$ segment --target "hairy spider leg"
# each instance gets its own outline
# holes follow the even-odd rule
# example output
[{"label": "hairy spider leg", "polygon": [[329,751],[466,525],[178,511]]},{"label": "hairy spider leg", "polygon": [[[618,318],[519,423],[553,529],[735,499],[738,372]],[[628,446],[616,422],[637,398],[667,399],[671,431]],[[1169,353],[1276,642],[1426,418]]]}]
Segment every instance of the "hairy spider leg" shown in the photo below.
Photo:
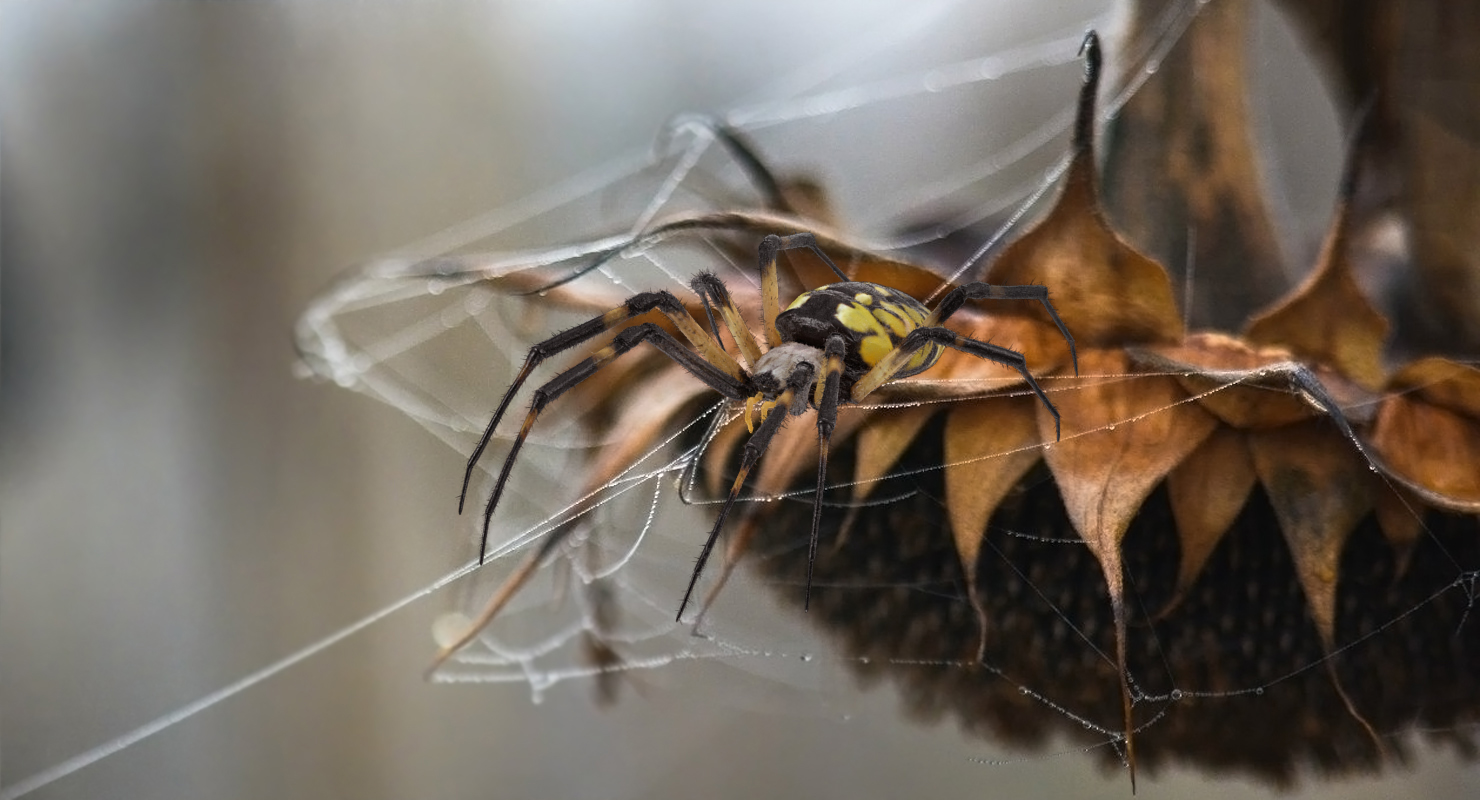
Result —
[{"label": "hairy spider leg", "polygon": [[945,295],[924,323],[924,327],[939,326],[964,305],[966,300],[996,299],[1035,299],[1040,301],[1062,334],[1069,346],[1075,374],[1079,375],[1075,341],[1049,299],[1047,286],[1033,285],[1003,286],[979,282],[972,282],[955,288]]},{"label": "hairy spider leg", "polygon": [[[843,361],[846,345],[842,336],[835,335],[828,338],[825,350],[822,379],[818,383],[814,401],[818,409],[817,424],[819,451],[817,478],[809,542],[807,577],[804,598],[804,609],[808,609],[810,604],[810,594],[818,545],[822,506],[825,487],[830,439],[835,428],[840,401]],[[727,559],[726,571],[733,569],[734,559]]]},{"label": "hairy spider leg", "polygon": [[776,398],[778,407],[788,407],[786,413],[770,413],[747,441],[743,449],[739,468],[731,489],[700,552],[675,619],[681,621],[694,589],[711,553],[728,514],[750,473],[787,417],[806,410],[814,377],[812,364],[801,363],[793,370],[783,390]]},{"label": "hairy spider leg", "polygon": [[687,349],[670,334],[655,323],[647,322],[622,330],[611,343],[543,385],[534,392],[530,409],[522,426],[515,438],[485,508],[480,546],[480,564],[486,552],[486,543],[493,513],[504,489],[516,458],[536,420],[550,402],[593,375],[616,358],[644,342],[650,343],[687,371],[720,393],[733,399],[745,398],[750,388],[748,381],[736,377],[699,355]]},{"label": "hairy spider leg", "polygon": [[714,309],[718,310],[729,332],[739,348],[744,365],[748,369],[753,369],[760,359],[761,352],[724,283],[714,275],[706,272],[695,276],[691,282],[691,287],[705,305],[706,312],[710,313],[710,321],[715,340],[719,341],[718,331],[715,327],[712,314]]},{"label": "hairy spider leg", "polygon": [[709,337],[674,295],[666,291],[638,293],[623,304],[600,316],[562,332],[531,347],[524,364],[506,392],[468,460],[459,498],[458,512],[462,513],[472,474],[513,398],[535,368],[547,358],[570,349],[603,333],[649,312],[658,311],[667,316],[696,349],[702,358],[737,381],[742,380],[744,374],[737,362],[714,340]]},{"label": "hairy spider leg", "polygon": [[783,250],[802,248],[810,249],[843,281],[850,280],[832,261],[818,245],[814,235],[808,231],[783,237],[771,234],[762,239],[758,248],[758,258],[762,280],[763,326],[768,347],[775,348],[783,342],[782,337],[775,322],[782,311],[779,296],[779,284],[776,261],[778,253]]},{"label": "hairy spider leg", "polygon": [[884,383],[920,349],[930,344],[946,346],[974,356],[999,363],[1016,369],[1054,417],[1056,424],[1056,438],[1060,437],[1060,414],[1028,370],[1024,355],[1011,349],[979,341],[942,327],[922,327],[911,331],[897,347],[889,353],[855,383],[850,401],[857,403]]},{"label": "hairy spider leg", "polygon": [[[841,336],[829,337],[825,353],[822,378],[815,384],[812,402],[818,409],[819,456],[817,486],[814,497],[813,522],[809,544],[809,564],[804,608],[809,607],[813,567],[818,546],[823,492],[826,482],[829,443],[836,424],[837,413],[841,403],[841,381],[846,344]],[[706,594],[694,622],[695,629],[700,626],[706,613],[717,599],[740,561],[756,531],[755,517],[743,516],[739,527],[727,548],[721,574]]]}]

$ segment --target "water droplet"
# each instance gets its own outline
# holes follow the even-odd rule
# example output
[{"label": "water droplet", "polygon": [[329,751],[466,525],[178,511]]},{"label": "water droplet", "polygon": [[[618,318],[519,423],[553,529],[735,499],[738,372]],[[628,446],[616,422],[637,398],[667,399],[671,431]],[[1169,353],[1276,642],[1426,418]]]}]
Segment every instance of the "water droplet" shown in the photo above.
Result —
[{"label": "water droplet", "polygon": [[1183,699],[1183,693],[1181,689],[1175,689],[1170,692],[1170,697],[1173,701],[1177,701]]},{"label": "water droplet", "polygon": [[1262,696],[1264,693],[1264,687],[1260,687],[1255,689],[1255,694],[1258,695]]},{"label": "water droplet", "polygon": [[809,662],[813,660],[813,655],[809,653],[805,653],[800,656],[800,659],[804,662]]}]

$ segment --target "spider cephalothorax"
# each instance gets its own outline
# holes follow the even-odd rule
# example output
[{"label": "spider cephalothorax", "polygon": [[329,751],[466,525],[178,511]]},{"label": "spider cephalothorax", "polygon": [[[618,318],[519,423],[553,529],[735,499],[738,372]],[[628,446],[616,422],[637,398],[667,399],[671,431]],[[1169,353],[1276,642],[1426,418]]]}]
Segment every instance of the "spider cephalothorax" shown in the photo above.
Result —
[{"label": "spider cephalothorax", "polygon": [[[584,381],[620,355],[646,342],[737,406],[742,406],[752,433],[744,448],[736,477],[699,556],[678,611],[681,618],[727,516],[751,472],[786,418],[816,408],[819,454],[809,564],[815,557],[829,443],[841,405],[858,403],[885,383],[926,371],[949,348],[1014,368],[1057,421],[1058,412],[1027,368],[1023,353],[967,337],[941,325],[969,299],[1025,299],[1041,301],[1075,354],[1073,339],[1049,300],[1044,285],[1002,286],[973,282],[951,289],[932,310],[903,292],[879,284],[849,280],[818,245],[812,233],[765,236],[759,246],[763,321],[758,335],[751,333],[723,282],[706,272],[689,284],[702,303],[709,324],[707,331],[670,291],[641,292],[610,311],[533,346],[468,461],[460,502],[460,510],[473,472],[512,399],[535,368],[550,356],[573,349],[605,332],[620,328],[610,343],[534,390],[529,412],[512,445],[484,511],[482,553],[485,549],[490,523],[519,451],[538,417],[552,400]],[[777,271],[778,252],[794,248],[812,250],[842,281],[801,293],[785,310],[781,309]],[[488,623],[560,540],[559,532],[552,534],[503,585],[468,632],[441,652],[433,667],[467,643]],[[657,322],[638,320],[654,312],[661,313],[687,341],[687,346]],[[738,359],[727,350],[718,330],[721,320],[739,352]],[[804,603],[810,600],[810,576]]]}]

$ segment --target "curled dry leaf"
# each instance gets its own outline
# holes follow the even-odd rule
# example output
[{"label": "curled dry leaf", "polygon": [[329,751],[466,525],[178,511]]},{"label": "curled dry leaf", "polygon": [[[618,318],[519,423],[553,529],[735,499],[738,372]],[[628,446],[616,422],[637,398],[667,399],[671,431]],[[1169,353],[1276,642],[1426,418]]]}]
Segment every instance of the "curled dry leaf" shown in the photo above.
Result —
[{"label": "curled dry leaf", "polygon": [[1383,402],[1371,437],[1374,448],[1381,454],[1388,472],[1432,491],[1426,497],[1437,505],[1463,511],[1480,508],[1480,441],[1480,420],[1470,418],[1444,407],[1399,394]]},{"label": "curled dry leaf", "polygon": [[1190,335],[1176,345],[1132,348],[1131,353],[1142,369],[1173,374],[1189,395],[1197,397],[1202,406],[1230,427],[1243,429],[1281,426],[1313,417],[1317,412],[1300,399],[1289,394],[1285,387],[1274,388],[1265,381],[1257,383],[1253,380],[1264,370],[1289,362],[1292,356],[1289,351],[1273,348],[1257,349],[1237,338],[1214,332],[1203,332]]}]

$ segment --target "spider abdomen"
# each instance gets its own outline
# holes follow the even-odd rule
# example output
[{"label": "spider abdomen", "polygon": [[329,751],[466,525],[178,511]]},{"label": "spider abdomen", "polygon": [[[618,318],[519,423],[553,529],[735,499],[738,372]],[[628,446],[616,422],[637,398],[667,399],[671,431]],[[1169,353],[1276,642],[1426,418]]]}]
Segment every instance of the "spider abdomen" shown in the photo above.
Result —
[{"label": "spider abdomen", "polygon": [[[903,292],[878,284],[862,282],[840,282],[801,293],[784,312],[778,315],[776,323],[783,339],[822,348],[832,334],[842,335],[846,341],[845,374],[851,381],[877,364],[911,332],[924,324],[930,312],[923,304]],[[932,343],[916,352],[893,377],[902,378],[924,371],[937,361],[944,349],[938,344]]]}]

